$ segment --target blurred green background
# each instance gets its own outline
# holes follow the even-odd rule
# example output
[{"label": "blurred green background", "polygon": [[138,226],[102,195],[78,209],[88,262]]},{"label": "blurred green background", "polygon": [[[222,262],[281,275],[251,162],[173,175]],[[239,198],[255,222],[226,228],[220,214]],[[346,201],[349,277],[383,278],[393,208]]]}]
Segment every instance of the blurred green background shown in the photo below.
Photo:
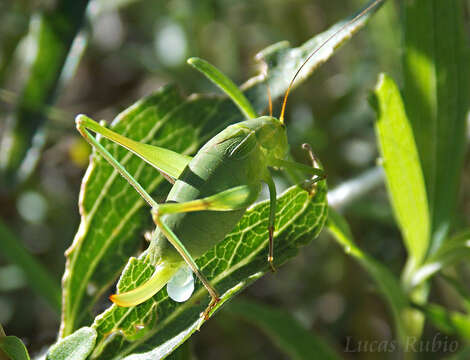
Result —
[{"label": "blurred green background", "polygon": [[[362,7],[365,1],[311,0],[264,0],[260,1],[208,0],[201,1],[179,0],[101,0],[90,3],[80,42],[74,44],[78,55],[81,45],[84,50],[75,70],[73,63],[47,109],[46,138],[42,153],[32,175],[20,185],[2,184],[0,191],[0,220],[11,232],[47,269],[59,284],[64,268],[64,252],[70,245],[78,226],[79,216],[77,203],[81,179],[88,163],[89,148],[74,129],[74,117],[78,112],[109,121],[136,100],[167,83],[176,83],[183,94],[217,92],[209,82],[184,63],[189,56],[206,58],[239,84],[258,72],[254,56],[259,50],[284,39],[296,46]],[[327,170],[329,187],[333,188],[375,166],[378,155],[373,127],[374,115],[366,100],[380,72],[384,71],[401,81],[401,34],[398,2],[388,1],[363,30],[291,95],[286,117],[292,153],[302,162],[307,158],[300,145],[309,142]],[[242,295],[261,302],[287,309],[305,326],[328,340],[347,359],[375,359],[379,355],[367,353],[342,353],[350,336],[354,339],[393,340],[392,321],[385,305],[374,289],[368,276],[325,232],[276,274],[264,277]],[[3,0],[0,4],[0,132],[5,131],[28,75],[28,65],[38,48],[29,34],[32,17],[53,7],[54,1]],[[21,337],[33,354],[55,340],[59,323],[58,315],[47,303],[27,286],[23,272],[7,258],[0,248],[0,322],[8,333]],[[398,274],[404,263],[405,253],[383,186],[379,186],[343,210],[361,247]],[[199,359],[281,359],[286,358],[259,331],[233,316],[222,312],[193,338],[192,346]],[[467,223],[470,212],[470,162],[467,156],[459,206],[461,223]],[[451,308],[455,301],[447,286],[437,278],[430,298]],[[423,337],[432,339],[438,331],[428,326]],[[470,278],[470,268],[463,264],[460,270],[464,277]],[[276,101],[274,114],[279,114],[279,101]]]}]

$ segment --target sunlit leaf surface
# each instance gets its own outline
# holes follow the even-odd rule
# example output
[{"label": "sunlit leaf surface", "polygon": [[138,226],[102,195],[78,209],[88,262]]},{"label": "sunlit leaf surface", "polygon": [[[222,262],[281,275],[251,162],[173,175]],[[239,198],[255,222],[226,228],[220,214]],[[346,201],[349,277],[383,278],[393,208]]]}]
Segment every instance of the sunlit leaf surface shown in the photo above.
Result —
[{"label": "sunlit leaf surface", "polygon": [[415,264],[419,264],[425,257],[429,242],[429,213],[424,180],[420,162],[411,126],[407,117],[399,91],[394,81],[383,73],[379,79],[372,101],[377,113],[376,131],[382,158],[382,163],[385,173],[389,196],[410,257]]},{"label": "sunlit leaf surface", "polygon": [[[206,289],[198,282],[194,293],[188,302],[179,304],[168,298],[166,288],[145,303],[131,308],[118,307],[114,305],[96,319],[93,326],[98,332],[97,344],[91,358],[111,359],[119,355],[133,354],[129,359],[161,358],[167,355],[190,336],[203,322],[200,314],[208,304],[210,299]],[[270,269],[266,259],[268,250],[268,224],[269,202],[265,201],[249,209],[237,226],[226,238],[213,249],[197,260],[198,265],[211,282],[222,295],[222,300],[219,307],[252,282]],[[327,217],[326,186],[322,181],[313,197],[305,190],[296,186],[289,189],[278,198],[275,240],[275,262],[277,266],[296,255],[299,247],[308,243],[319,233]],[[118,284],[119,291],[124,291],[143,282],[153,274],[153,267],[143,254],[139,259],[131,258]]]}]

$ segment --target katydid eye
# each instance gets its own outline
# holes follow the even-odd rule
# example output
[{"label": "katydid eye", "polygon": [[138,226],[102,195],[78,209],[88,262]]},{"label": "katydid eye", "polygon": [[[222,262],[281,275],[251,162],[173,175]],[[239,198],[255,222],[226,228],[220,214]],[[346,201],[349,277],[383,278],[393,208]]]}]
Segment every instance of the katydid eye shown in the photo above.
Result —
[{"label": "katydid eye", "polygon": [[184,266],[180,268],[170,280],[167,285],[167,293],[171,299],[177,302],[184,302],[188,300],[192,294],[194,290],[194,280],[193,273],[189,267],[190,266]]}]

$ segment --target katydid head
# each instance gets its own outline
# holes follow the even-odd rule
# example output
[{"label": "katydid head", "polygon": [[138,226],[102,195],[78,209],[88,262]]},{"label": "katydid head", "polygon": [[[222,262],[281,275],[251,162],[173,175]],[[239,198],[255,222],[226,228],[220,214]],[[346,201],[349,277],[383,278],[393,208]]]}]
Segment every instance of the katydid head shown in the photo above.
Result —
[{"label": "katydid head", "polygon": [[248,127],[254,131],[257,139],[268,160],[274,158],[279,159],[283,159],[287,156],[288,150],[288,144],[286,126],[276,118],[271,116],[263,116],[257,118],[248,120],[244,122],[244,126]]}]

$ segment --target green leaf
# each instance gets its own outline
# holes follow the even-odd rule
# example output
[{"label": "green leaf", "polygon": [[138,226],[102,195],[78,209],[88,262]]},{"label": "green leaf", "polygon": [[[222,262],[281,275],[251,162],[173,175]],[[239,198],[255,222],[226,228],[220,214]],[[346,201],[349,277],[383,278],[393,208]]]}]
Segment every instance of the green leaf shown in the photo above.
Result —
[{"label": "green leaf", "polygon": [[29,360],[30,358],[25,346],[22,341],[18,338],[14,336],[0,336],[0,359],[4,353],[7,357],[7,359],[16,360]]},{"label": "green leaf", "polygon": [[416,307],[423,312],[428,320],[439,330],[450,335],[455,335],[467,340],[470,340],[470,318],[468,314],[464,314],[456,311],[451,311],[442,306],[435,304],[428,304]]},{"label": "green leaf", "polygon": [[[140,240],[143,232],[152,228],[148,209],[135,191],[101,157],[93,156],[82,185],[80,200],[81,223],[73,243],[67,252],[67,262],[63,282],[63,313],[60,336],[66,336],[79,327],[92,322],[91,309],[118,276],[128,259],[140,249]],[[159,146],[188,155],[196,152],[205,141],[230,124],[243,120],[243,116],[229,98],[196,96],[184,99],[171,87],[165,87],[156,93],[140,101],[118,116],[111,126],[116,131],[135,140]],[[297,48],[289,48],[287,43],[276,44],[260,53],[257,59],[262,59],[268,63],[267,77],[260,75],[249,80],[242,88],[257,112],[267,107],[266,83],[270,87],[273,98],[278,97],[285,91],[292,76],[311,51],[343,25],[346,19]],[[120,161],[148,192],[158,194],[158,198],[162,198],[168,188],[160,175],[126,150],[103,140],[104,146]],[[300,81],[329,58],[337,47],[347,40],[367,22],[370,13],[344,29],[307,64]]]},{"label": "green leaf", "polygon": [[226,309],[227,312],[249,322],[258,327],[270,338],[275,345],[287,355],[289,359],[299,360],[320,359],[324,360],[331,359],[339,359],[338,355],[330,348],[328,344],[307,329],[288,313],[280,309],[246,300],[235,300]]},{"label": "green leaf", "polygon": [[[93,325],[98,334],[96,346],[91,358],[107,359],[128,355],[127,359],[164,358],[189,337],[205,321],[199,316],[209,303],[210,298],[206,290],[198,280],[195,292],[187,302],[179,304],[168,298],[165,288],[149,300],[135,307],[125,308],[113,305],[96,319]],[[226,238],[213,249],[198,259],[197,263],[222,296],[218,308],[254,281],[270,270],[267,260],[269,238],[267,229],[269,209],[269,202],[265,201],[250,208],[236,227]],[[296,186],[290,188],[278,198],[275,238],[275,259],[277,267],[297,254],[299,247],[307,244],[320,232],[327,217],[326,184],[322,181],[313,197],[305,190]],[[123,292],[145,281],[152,275],[154,267],[144,254],[138,259],[132,257],[118,283],[118,289]]]},{"label": "green leaf", "polygon": [[97,335],[95,330],[89,327],[85,327],[78,330],[74,333],[66,337],[56,344],[51,347],[47,355],[46,360],[85,360],[94,348]]},{"label": "green leaf", "polygon": [[413,273],[411,286],[417,285],[427,279],[447,266],[456,264],[460,261],[470,258],[470,230],[467,230],[445,241],[437,251],[428,258],[424,264]]},{"label": "green leaf", "polygon": [[429,241],[429,217],[425,186],[423,176],[411,126],[406,115],[398,88],[392,79],[385,74],[381,74],[371,102],[377,112],[376,131],[382,158],[382,164],[384,168],[389,196],[410,257],[411,263],[415,266],[422,262],[427,252]]},{"label": "green leaf", "polygon": [[469,105],[469,76],[468,35],[463,26],[463,1],[416,0],[403,2],[405,51],[403,51],[404,89],[404,97],[407,113],[413,129],[425,179],[430,210],[431,230],[432,239],[431,252],[436,251],[447,235],[455,209],[462,165],[465,151],[466,117]]},{"label": "green leaf", "polygon": [[405,316],[408,312],[409,308],[409,303],[405,293],[403,291],[397,278],[385,267],[360,249],[355,243],[348,225],[344,218],[330,207],[327,225],[328,229],[335,239],[344,249],[345,253],[355,258],[370,275],[376,283],[378,288],[391,309],[394,318],[397,335],[401,343],[405,344],[407,335],[411,330],[405,320]]},{"label": "green leaf", "polygon": [[37,261],[35,257],[31,255],[18,238],[0,221],[0,245],[2,258],[15,264],[22,270],[25,276],[28,281],[28,285],[39,295],[45,299],[53,309],[59,312],[61,307],[60,298],[61,291],[59,281],[52,278],[44,266]]}]

